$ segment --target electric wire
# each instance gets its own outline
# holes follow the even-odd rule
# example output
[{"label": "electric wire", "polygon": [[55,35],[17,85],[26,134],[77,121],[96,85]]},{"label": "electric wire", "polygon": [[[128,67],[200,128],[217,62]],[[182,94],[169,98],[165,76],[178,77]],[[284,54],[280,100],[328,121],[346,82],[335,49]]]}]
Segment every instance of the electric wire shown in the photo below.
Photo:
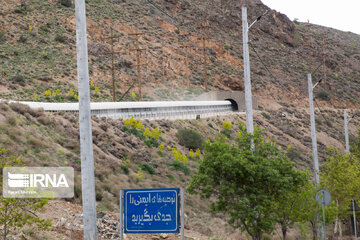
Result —
[{"label": "electric wire", "polygon": [[[196,33],[202,36],[206,35],[203,32],[199,31],[195,28],[192,26],[181,21],[168,13],[162,8],[152,0],[146,0],[146,1],[159,11],[171,19],[176,27],[180,28],[181,27],[185,27],[190,32]],[[224,44],[233,44],[233,45],[237,44],[241,44],[243,43],[238,41],[234,41],[224,40],[219,38],[215,36],[212,36],[212,38]]]},{"label": "electric wire", "polygon": [[328,118],[327,120],[323,114],[323,112],[316,100],[314,97],[314,101],[316,105],[319,110],[320,114],[322,117],[326,122],[328,126],[331,126],[331,124],[328,120]]},{"label": "electric wire", "polygon": [[[254,46],[249,41],[249,44],[255,53],[255,54],[258,58],[260,62],[268,72],[273,79],[275,84],[279,85],[278,86],[282,85],[278,83],[277,80],[267,66],[256,50]],[[299,101],[301,101],[295,94],[290,91],[288,92],[293,96]]]}]

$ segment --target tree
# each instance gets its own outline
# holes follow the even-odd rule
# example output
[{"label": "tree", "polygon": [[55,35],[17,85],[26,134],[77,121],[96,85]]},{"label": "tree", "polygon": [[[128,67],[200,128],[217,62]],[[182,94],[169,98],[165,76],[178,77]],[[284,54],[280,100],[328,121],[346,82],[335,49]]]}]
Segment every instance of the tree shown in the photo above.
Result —
[{"label": "tree", "polygon": [[[273,206],[276,201],[281,197],[293,191],[307,179],[307,175],[300,171],[294,170],[294,163],[290,162],[285,153],[278,148],[275,143],[269,142],[264,140],[261,130],[255,128],[254,135],[248,134],[242,126],[240,129],[236,143],[231,143],[225,138],[218,137],[216,141],[212,143],[208,140],[205,145],[205,149],[203,159],[199,161],[198,173],[193,176],[187,189],[191,193],[199,193],[202,198],[213,200],[210,206],[212,212],[223,212],[230,216],[229,223],[235,227],[247,232],[254,240],[260,240],[264,232],[271,232],[274,228],[276,223]],[[251,138],[255,145],[255,150],[251,152]]]},{"label": "tree", "polygon": [[[52,223],[48,220],[42,219],[36,215],[36,211],[41,209],[45,206],[48,201],[47,199],[26,199],[10,198],[6,198],[0,195],[0,232],[3,240],[6,240],[8,235],[13,231],[17,231],[22,228],[26,225],[30,226],[35,224],[38,228],[44,230],[48,230]],[[12,167],[19,166],[21,162],[16,155],[10,155],[4,148],[0,148],[0,191],[2,194],[2,180],[3,178],[2,173],[4,167]]]},{"label": "tree", "polygon": [[286,238],[288,229],[298,222],[302,222],[307,220],[309,211],[316,207],[314,187],[310,180],[309,175],[308,176],[308,180],[304,181],[302,185],[299,184],[298,189],[294,189],[294,190],[279,198],[279,200],[275,202],[273,208],[275,209],[274,214],[276,221],[281,227],[283,238],[285,240]]},{"label": "tree", "polygon": [[360,161],[357,155],[340,153],[337,149],[332,148],[328,148],[328,157],[326,161],[323,165],[321,171],[321,181],[326,189],[331,192],[332,197],[336,203],[338,214],[336,218],[335,227],[334,231],[336,234],[338,227],[340,236],[342,236],[342,232],[339,220],[339,217],[345,217],[352,199],[359,199],[360,195]]},{"label": "tree", "polygon": [[[296,223],[302,223],[309,222],[312,233],[313,239],[316,240],[317,239],[318,221],[318,216],[322,216],[322,212],[321,205],[315,200],[315,196],[318,189],[310,180],[309,177],[305,183],[301,186],[300,184],[298,188],[282,197],[274,204],[274,211],[277,223],[281,226],[283,237],[283,239],[286,239],[287,230]],[[326,224],[327,223],[333,222],[336,214],[336,207],[334,203],[333,203],[325,207]]]},{"label": "tree", "polygon": [[179,129],[176,134],[177,139],[178,137],[179,143],[179,144],[186,147],[190,149],[196,150],[198,148],[202,149],[203,145],[202,147],[204,141],[202,136],[196,131],[191,129],[183,128],[184,129]]}]

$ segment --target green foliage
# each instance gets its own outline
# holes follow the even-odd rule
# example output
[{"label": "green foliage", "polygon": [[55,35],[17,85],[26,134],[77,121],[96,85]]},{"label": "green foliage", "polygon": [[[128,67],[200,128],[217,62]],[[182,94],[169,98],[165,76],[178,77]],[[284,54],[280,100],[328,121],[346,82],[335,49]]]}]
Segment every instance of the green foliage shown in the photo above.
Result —
[{"label": "green foliage", "polygon": [[14,76],[11,80],[19,84],[24,85],[25,83],[25,77],[21,75],[18,75]]},{"label": "green foliage", "polygon": [[173,175],[169,174],[167,176],[171,181],[175,181],[175,177]]},{"label": "green foliage", "polygon": [[162,153],[163,153],[164,147],[165,146],[161,143],[159,147],[159,151]]},{"label": "green foliage", "polygon": [[96,192],[96,197],[95,195],[96,201],[101,201],[103,198],[103,196],[101,192]]},{"label": "green foliage", "polygon": [[137,125],[136,123],[136,128],[140,130],[143,130],[144,128],[143,124],[140,122],[142,121],[138,121]]},{"label": "green foliage", "polygon": [[152,138],[148,139],[145,139],[144,142],[148,147],[158,147],[159,145],[159,144],[156,139]]},{"label": "green foliage", "polygon": [[170,166],[172,166],[175,170],[184,172],[185,175],[189,175],[190,173],[190,169],[183,164],[183,163],[179,161],[175,161],[171,163]]},{"label": "green foliage", "polygon": [[[294,170],[294,163],[288,160],[286,154],[282,151],[273,143],[265,141],[260,130],[255,128],[254,135],[247,133],[243,127],[240,127],[241,134],[237,139],[237,143],[232,143],[225,141],[221,138],[212,143],[208,140],[205,145],[204,156],[199,165],[198,173],[193,176],[187,189],[191,193],[198,193],[203,198],[214,200],[211,204],[211,208],[212,212],[224,212],[230,216],[229,223],[236,227],[247,231],[250,236],[254,239],[261,239],[263,233],[272,231],[276,223],[273,206],[277,201],[287,194],[293,192],[302,183],[307,179],[307,175],[300,171]],[[251,150],[251,140],[252,138],[255,146],[254,151]]]},{"label": "green foliage", "polygon": [[0,43],[2,43],[6,41],[6,38],[5,31],[0,31]]},{"label": "green foliage", "polygon": [[[287,230],[291,227],[296,223],[302,223],[311,221],[316,220],[317,213],[321,210],[319,204],[315,200],[316,189],[310,180],[310,175],[307,175],[307,179],[303,182],[296,188],[292,191],[279,198],[273,205],[274,210],[274,216],[277,222],[281,227],[283,234],[283,239],[286,239]],[[316,221],[313,222],[315,225]]]},{"label": "green foliage", "polygon": [[360,129],[359,127],[357,134],[358,132],[357,136],[358,136],[356,140],[355,138],[355,140],[351,146],[351,152],[355,157],[356,155],[357,159],[360,159]]},{"label": "green foliage", "polygon": [[62,5],[66,7],[72,7],[72,1],[70,0],[58,0],[58,2]]},{"label": "green foliage", "polygon": [[300,152],[297,150],[293,148],[289,148],[291,149],[288,149],[287,154],[288,158],[293,161],[296,162],[295,160],[298,160],[301,156]]},{"label": "green foliage", "polygon": [[193,149],[190,149],[189,153],[189,157],[192,158],[196,157],[195,156],[195,154],[193,150]]},{"label": "green foliage", "polygon": [[55,39],[55,41],[62,43],[65,43],[66,41],[66,37],[64,35],[60,34],[56,34]]},{"label": "green foliage", "polygon": [[224,129],[220,132],[228,138],[231,138],[231,133],[233,132],[229,129]]},{"label": "green foliage", "polygon": [[18,41],[21,43],[26,43],[27,42],[27,38],[23,35],[20,36]]},{"label": "green foliage", "polygon": [[152,131],[150,136],[156,140],[161,136],[162,131],[157,128],[154,128],[156,129],[152,129],[154,130]]},{"label": "green foliage", "polygon": [[265,119],[269,120],[271,118],[270,115],[265,112],[261,112],[261,114]]},{"label": "green foliage", "polygon": [[151,136],[151,132],[150,132],[149,128],[145,128],[144,133],[143,131],[143,136],[146,137],[150,137]]},{"label": "green foliage", "polygon": [[129,167],[126,165],[122,165],[120,166],[124,173],[127,175],[129,174]]},{"label": "green foliage", "polygon": [[203,147],[203,142],[204,142],[203,138],[199,133],[194,130],[185,128],[181,129],[179,129],[176,135],[179,141],[179,144],[186,147],[190,149],[194,149],[194,150],[199,148],[202,149]]},{"label": "green foliage", "polygon": [[146,164],[139,164],[139,166],[142,170],[147,172],[152,175],[155,174],[155,171],[152,166],[149,165],[145,163]]},{"label": "green foliage", "polygon": [[231,122],[227,121],[224,121],[222,124],[223,129],[228,130],[229,130],[233,127],[232,126]]},{"label": "green foliage", "polygon": [[[12,230],[14,232],[19,232],[23,227],[28,226],[32,226],[34,225],[40,230],[46,231],[50,229],[51,225],[51,221],[40,218],[35,213],[43,208],[47,203],[49,199],[29,199],[9,198],[5,198],[2,196],[0,196],[0,233],[6,240]],[[4,167],[14,167],[19,166],[21,162],[16,155],[10,155],[4,148],[0,148],[0,193],[2,190],[2,180],[3,178],[2,173]]]},{"label": "green foliage", "polygon": [[330,100],[330,97],[328,92],[324,90],[320,90],[316,95],[316,98],[321,100],[328,101]]},{"label": "green foliage", "polygon": [[201,156],[201,152],[200,149],[196,149],[195,155],[199,160]]},{"label": "green foliage", "polygon": [[334,198],[338,204],[339,215],[345,215],[351,199],[360,199],[360,160],[357,156],[350,154],[339,153],[337,149],[328,148],[328,157],[323,165],[320,173],[321,181],[324,186],[327,190],[331,192],[333,200]]}]

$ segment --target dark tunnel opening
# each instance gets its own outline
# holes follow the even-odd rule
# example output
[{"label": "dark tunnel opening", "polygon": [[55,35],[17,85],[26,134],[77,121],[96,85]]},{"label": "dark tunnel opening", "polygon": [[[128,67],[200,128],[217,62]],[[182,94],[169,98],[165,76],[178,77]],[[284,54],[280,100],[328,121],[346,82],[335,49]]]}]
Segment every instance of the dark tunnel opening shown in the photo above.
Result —
[{"label": "dark tunnel opening", "polygon": [[238,105],[236,101],[232,99],[224,99],[231,102],[233,112],[234,111],[238,111],[239,110]]}]

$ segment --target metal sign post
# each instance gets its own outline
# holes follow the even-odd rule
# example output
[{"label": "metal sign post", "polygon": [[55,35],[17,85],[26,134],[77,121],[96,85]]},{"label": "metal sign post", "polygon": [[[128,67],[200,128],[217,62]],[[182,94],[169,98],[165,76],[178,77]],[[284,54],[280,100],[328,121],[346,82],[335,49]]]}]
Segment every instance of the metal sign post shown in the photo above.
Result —
[{"label": "metal sign post", "polygon": [[119,205],[120,209],[119,226],[119,232],[120,240],[123,240],[123,199],[124,193],[123,195],[123,190],[120,190],[120,201]]},{"label": "metal sign post", "polygon": [[182,240],[186,239],[184,237],[184,190],[182,187],[180,192],[181,202],[181,220],[180,218],[181,224],[181,240]]}]

